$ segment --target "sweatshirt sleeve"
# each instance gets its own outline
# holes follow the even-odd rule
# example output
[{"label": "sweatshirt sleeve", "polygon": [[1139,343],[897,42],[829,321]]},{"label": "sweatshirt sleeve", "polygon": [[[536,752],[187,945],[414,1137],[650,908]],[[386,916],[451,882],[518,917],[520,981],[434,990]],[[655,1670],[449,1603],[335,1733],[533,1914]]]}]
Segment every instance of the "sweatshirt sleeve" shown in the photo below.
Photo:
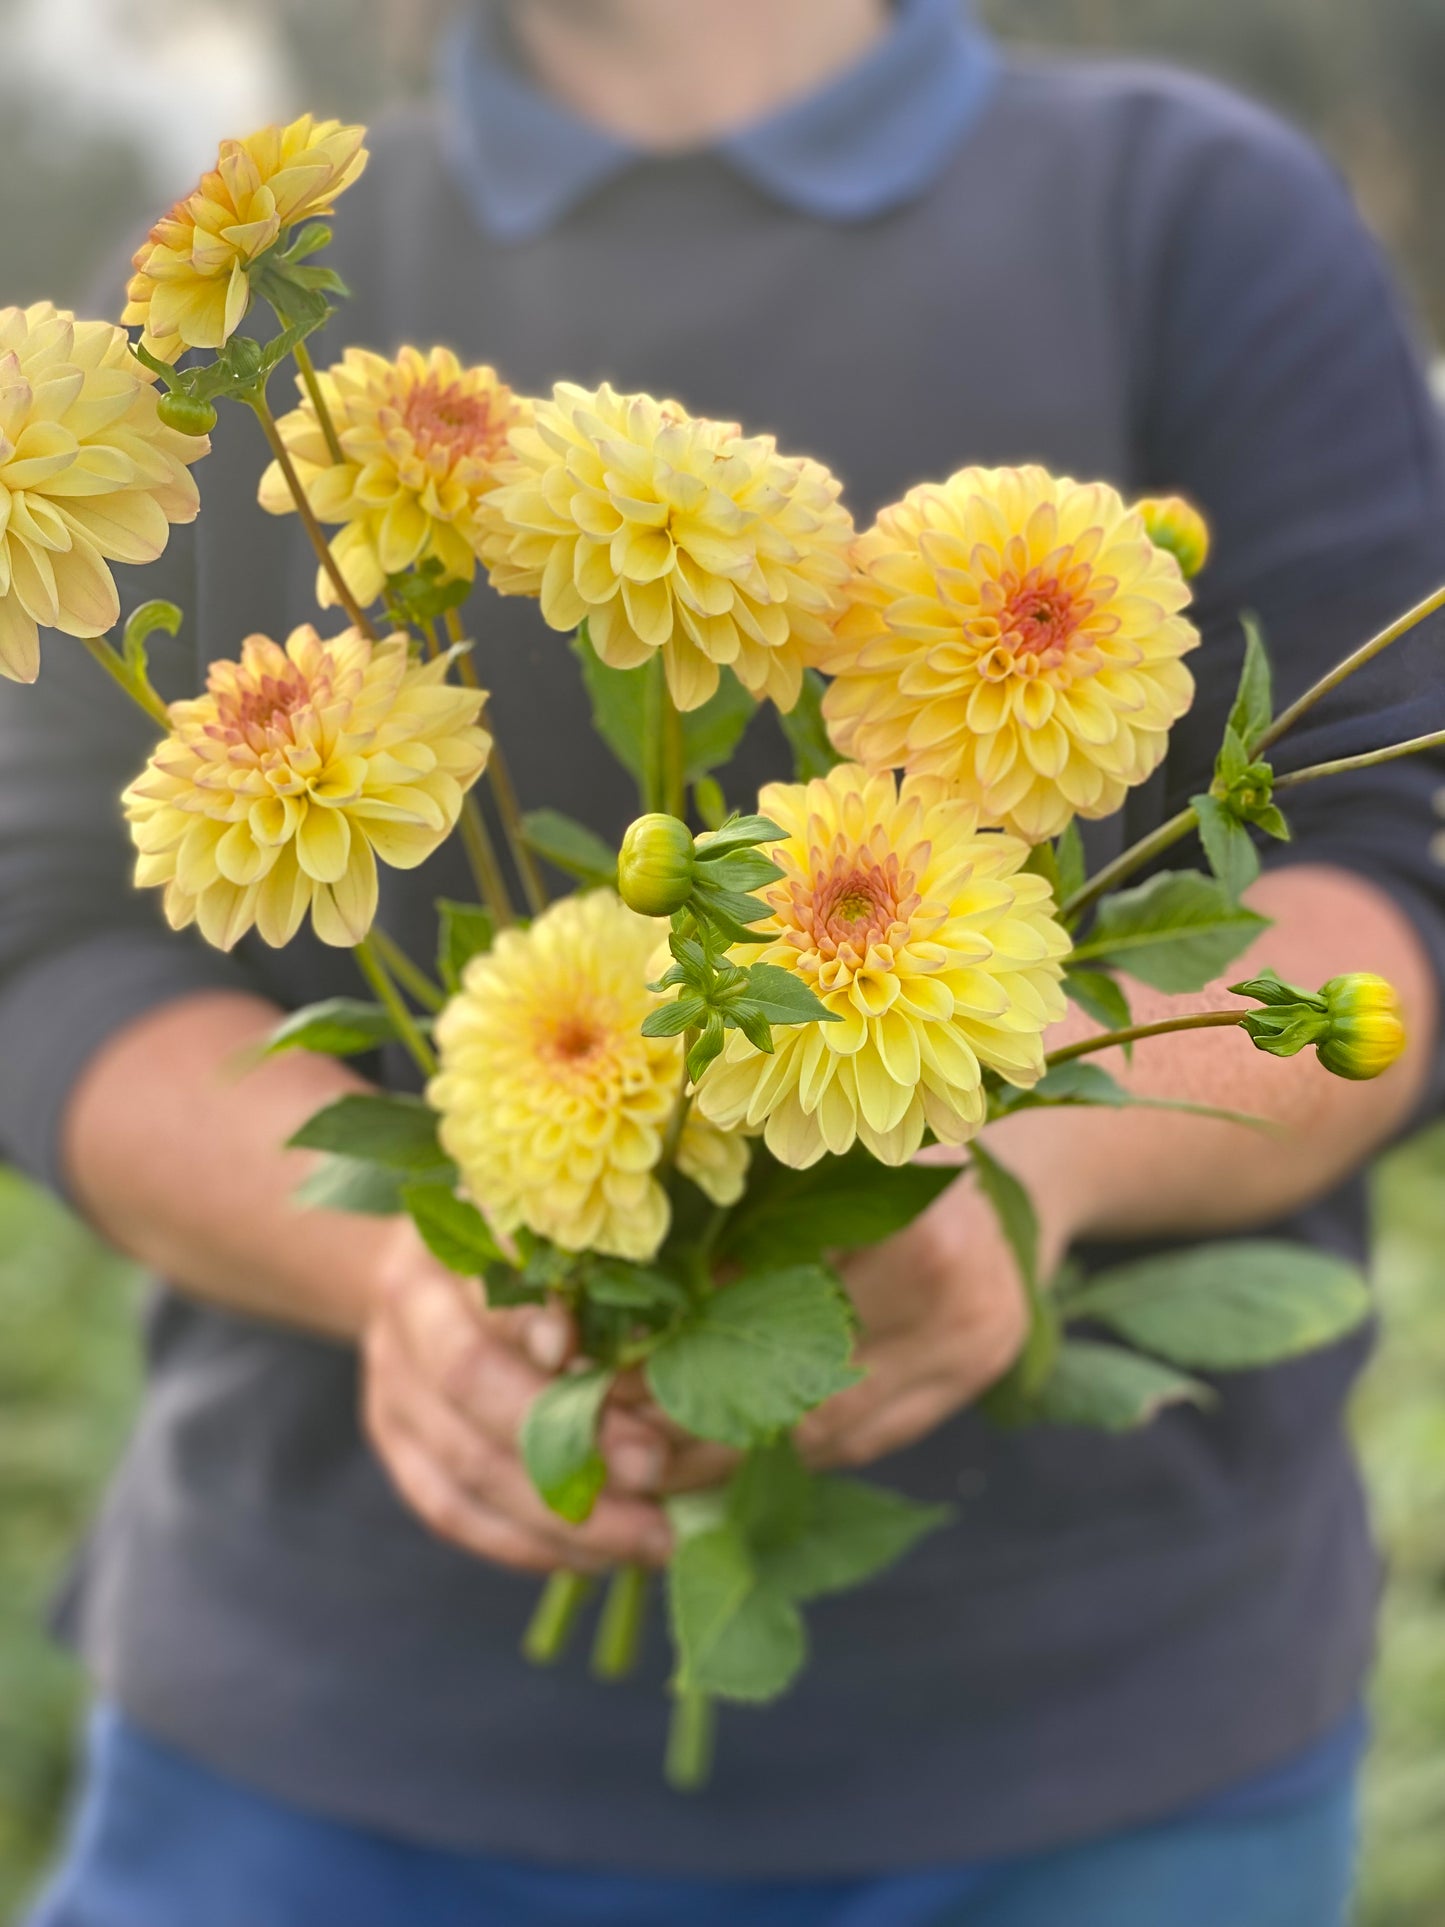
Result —
[{"label": "sweatshirt sleeve", "polygon": [[[1164,774],[1163,809],[1174,811],[1208,783],[1243,656],[1242,612],[1259,618],[1273,659],[1277,706],[1292,700],[1335,662],[1445,580],[1445,469],[1440,421],[1396,286],[1336,173],[1307,142],[1257,109],[1199,83],[1182,83],[1182,98],[1142,116],[1127,179],[1131,362],[1141,492],[1182,492],[1205,510],[1215,534],[1213,557],[1197,584],[1197,703],[1175,733]],[[1328,863],[1357,872],[1389,894],[1413,920],[1445,993],[1445,871],[1436,855],[1445,760],[1431,754],[1282,792],[1294,841],[1262,846],[1265,864]],[[1314,710],[1273,752],[1280,772],[1445,728],[1445,616],[1435,615]],[[1431,1106],[1445,1093],[1445,1053],[1439,1053]]]},{"label": "sweatshirt sleeve", "polygon": [[[207,948],[193,933],[173,934],[162,919],[157,893],[136,891],[131,880],[133,858],[118,799],[156,741],[153,727],[73,638],[48,633],[43,638],[40,680],[27,688],[0,680],[0,1155],[58,1189],[63,1185],[59,1143],[68,1095],[88,1062],[109,1037],[155,1006],[209,987],[251,988],[243,966]],[[122,596],[127,608],[150,596],[166,596],[193,613],[194,528],[174,529],[165,558],[145,571],[123,571]],[[193,693],[197,652],[185,626],[177,640],[154,638],[153,672],[167,698]]]}]

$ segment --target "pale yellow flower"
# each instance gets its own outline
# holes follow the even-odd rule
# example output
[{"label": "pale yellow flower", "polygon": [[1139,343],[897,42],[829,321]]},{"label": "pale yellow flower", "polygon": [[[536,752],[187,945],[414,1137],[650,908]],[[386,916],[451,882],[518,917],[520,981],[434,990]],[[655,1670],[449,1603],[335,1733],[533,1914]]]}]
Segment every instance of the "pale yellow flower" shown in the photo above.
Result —
[{"label": "pale yellow flower", "polygon": [[861,1141],[883,1162],[898,1165],[917,1153],[926,1127],[943,1143],[963,1144],[986,1118],[985,1070],[1026,1088],[1043,1073],[1043,1030],[1065,1014],[1060,971],[1070,947],[1043,879],[1021,868],[1029,853],[1024,843],[997,831],[979,831],[973,806],[949,796],[938,779],[869,773],[843,764],[821,780],[764,787],[758,808],[787,833],[766,852],[786,874],[756,893],[772,914],[755,926],[763,948],[738,949],[737,960],[773,963],[798,976],[840,1021],[774,1028],[774,1054],[765,1056],[736,1031],[699,1083],[695,1107],[723,1129],[761,1130],[779,1161],[799,1169]]},{"label": "pale yellow flower", "polygon": [[[441,1067],[427,1094],[441,1115],[440,1136],[474,1201],[500,1230],[528,1229],[571,1251],[592,1251],[645,1262],[656,1252],[668,1229],[671,1205],[656,1172],[682,1081],[682,1041],[643,1037],[640,1024],[661,999],[647,987],[666,924],[631,912],[610,890],[563,898],[524,931],[510,930],[467,966],[462,989],[439,1018],[436,1031]],[[680,1144],[677,1166],[717,1203],[733,1203],[743,1192],[748,1145],[690,1116]]]},{"label": "pale yellow flower", "polygon": [[75,637],[99,637],[119,621],[119,600],[108,562],[148,564],[165,550],[171,525],[194,520],[200,499],[188,466],[209,450],[208,439],[178,434],[158,421],[154,378],[133,360],[123,331],[111,323],[82,321],[44,301],[27,308],[0,308],[0,676],[31,683],[39,671],[39,627],[54,628]]},{"label": "pale yellow flower", "polygon": [[456,824],[466,791],[484,769],[492,739],[477,722],[484,695],[444,683],[446,658],[415,665],[402,635],[373,643],[352,629],[325,641],[308,625],[292,631],[284,650],[264,635],[247,638],[239,662],[213,662],[204,696],[171,704],[172,730],[122,799],[137,850],[136,885],[163,886],[166,917],[177,930],[195,922],[211,944],[228,950],[254,925],[265,942],[278,947],[292,940],[308,911],[320,940],[339,947],[358,944],[375,918],[378,893],[377,859],[399,870],[413,868],[429,857]]},{"label": "pale yellow flower", "polygon": [[979,808],[981,818],[1035,842],[1055,834],[1074,816],[1107,817],[1164,757],[1169,730],[1193,699],[1193,679],[1180,660],[1199,640],[1182,614],[1190,598],[1176,558],[1153,543],[1142,519],[1106,484],[1083,485],[1029,468],[962,470],[943,484],[916,487],[857,541],[853,607],[813,661],[835,678],[823,703],[830,734],[842,753],[872,767],[899,767],[943,777]]},{"label": "pale yellow flower", "polygon": [[331,212],[336,197],[359,177],[369,157],[362,145],[366,129],[333,121],[316,122],[308,113],[285,127],[269,126],[243,139],[222,142],[216,168],[157,222],[135,256],[123,323],[143,327],[142,344],[159,358],[173,363],[187,348],[220,349],[240,325],[250,300],[249,268],[292,226]]},{"label": "pale yellow flower", "polygon": [[833,477],[816,461],[779,455],[772,437],[745,438],[737,426],[691,417],[677,403],[561,384],[536,408],[535,423],[511,435],[512,460],[483,506],[483,559],[499,592],[540,597],[542,616],[553,629],[570,632],[586,619],[597,655],[614,668],[635,668],[661,650],[672,700],[683,711],[698,707],[718,688],[719,665],[729,665],[749,692],[788,711],[797,700],[807,649],[821,646],[844,607],[852,523]]},{"label": "pale yellow flower", "polygon": [[[395,361],[355,347],[317,378],[345,460],[336,464],[302,381],[302,404],[277,424],[313,511],[322,522],[345,524],[331,549],[357,602],[365,607],[381,596],[387,577],[434,558],[442,564],[441,580],[473,580],[480,543],[479,505],[493,485],[509,431],[526,420],[528,408],[489,366],[464,367],[450,350],[403,347]],[[260,504],[273,514],[293,512],[296,505],[278,464],[273,461],[260,482]],[[323,607],[336,602],[336,590],[326,570],[317,571],[317,596]]]}]

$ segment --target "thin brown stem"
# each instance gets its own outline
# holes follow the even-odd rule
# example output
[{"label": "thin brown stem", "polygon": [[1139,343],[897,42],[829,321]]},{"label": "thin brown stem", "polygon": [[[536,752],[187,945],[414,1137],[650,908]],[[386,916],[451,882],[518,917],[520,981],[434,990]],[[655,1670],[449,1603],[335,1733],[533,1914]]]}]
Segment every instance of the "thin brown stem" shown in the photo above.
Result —
[{"label": "thin brown stem", "polygon": [[468,793],[464,800],[459,829],[476,886],[485,905],[499,928],[516,924],[516,915],[492,840],[474,793]]},{"label": "thin brown stem", "polygon": [[322,566],[335,588],[340,603],[353,625],[365,636],[374,641],[378,632],[353,595],[333,554],[325,533],[311,508],[292,461],[264,396],[259,394],[251,404],[295,503],[298,515]]},{"label": "thin brown stem", "polygon": [[1399,639],[1445,605],[1445,586],[1443,584],[1345,658],[1281,713],[1251,748],[1253,754],[1261,754],[1282,737],[1315,704]]},{"label": "thin brown stem", "polygon": [[[487,768],[488,779],[530,913],[535,916],[546,909],[550,900],[546,887],[526,838],[524,821],[508,764],[494,728]],[[480,690],[480,682],[469,650],[463,648],[457,658],[458,672],[463,683],[473,690]],[[460,618],[455,610],[447,610],[445,616],[448,637],[454,645],[461,647],[467,640]]]},{"label": "thin brown stem", "polygon": [[306,388],[333,462],[338,465],[344,464],[346,459],[312,359],[304,341],[299,339],[294,345],[292,352]]},{"label": "thin brown stem", "polygon": [[1125,850],[1070,896],[1060,907],[1060,915],[1067,920],[1075,919],[1085,910],[1144,865],[1182,839],[1197,825],[1197,814],[1190,806],[1169,819],[1155,830]]},{"label": "thin brown stem", "polygon": [[383,962],[401,987],[405,989],[422,1008],[434,1012],[441,1011],[445,1002],[445,994],[409,956],[389,934],[377,924],[369,934]]},{"label": "thin brown stem", "polygon": [[1250,1012],[1246,1010],[1206,1012],[1105,1032],[1047,1053],[1043,1061],[1047,1069],[1108,1049],[1167,1034],[1202,1029],[1238,1026]]}]

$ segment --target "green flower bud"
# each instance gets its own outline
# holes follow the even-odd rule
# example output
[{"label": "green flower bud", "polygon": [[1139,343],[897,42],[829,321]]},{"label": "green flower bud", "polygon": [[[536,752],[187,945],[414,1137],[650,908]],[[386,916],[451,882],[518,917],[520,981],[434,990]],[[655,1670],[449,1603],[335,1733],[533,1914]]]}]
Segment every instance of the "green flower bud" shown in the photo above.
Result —
[{"label": "green flower bud", "polygon": [[1318,1047],[1319,1060],[1335,1075],[1354,1080],[1367,1080],[1382,1074],[1399,1058],[1406,1044],[1406,1035],[1398,992],[1388,981],[1369,973],[1354,973],[1329,980],[1320,990],[1329,1010],[1330,1028]]},{"label": "green flower bud", "polygon": [[1142,516],[1149,535],[1155,546],[1168,551],[1175,556],[1185,577],[1193,577],[1199,573],[1208,557],[1210,542],[1208,526],[1200,512],[1182,497],[1170,496],[1162,498],[1146,498],[1134,503],[1134,510]]},{"label": "green flower bud", "polygon": [[651,813],[636,819],[628,828],[621,847],[618,868],[618,887],[623,900],[634,910],[649,916],[666,916],[684,907],[692,893],[694,874],[694,841],[687,824],[669,814]]},{"label": "green flower bud", "polygon": [[157,403],[157,416],[163,425],[182,434],[195,437],[207,435],[215,425],[217,416],[215,407],[209,402],[197,399],[180,392],[172,391],[163,395]]}]

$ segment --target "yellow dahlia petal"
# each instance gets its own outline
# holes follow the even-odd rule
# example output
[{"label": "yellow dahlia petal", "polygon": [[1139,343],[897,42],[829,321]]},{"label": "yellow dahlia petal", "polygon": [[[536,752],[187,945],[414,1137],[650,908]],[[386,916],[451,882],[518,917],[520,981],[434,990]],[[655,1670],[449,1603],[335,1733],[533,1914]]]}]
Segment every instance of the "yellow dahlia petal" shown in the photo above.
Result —
[{"label": "yellow dahlia petal", "polygon": [[1075,813],[1102,817],[1117,808],[1127,787],[1144,781],[1163,757],[1168,730],[1192,700],[1192,679],[1177,659],[1198,644],[1197,632],[1179,613],[1189,601],[1179,562],[1145,520],[1104,483],[1086,486],[1031,469],[964,469],[942,484],[916,488],[856,541],[850,611],[810,657],[834,678],[823,706],[834,743],[861,763],[937,774],[977,806],[984,823],[1003,825],[1034,841],[1057,834]]},{"label": "yellow dahlia petal", "polygon": [[[437,1021],[440,1067],[428,1095],[441,1114],[440,1135],[474,1201],[502,1229],[523,1225],[570,1250],[591,1250],[639,1260],[651,1258],[667,1233],[670,1212],[666,1193],[654,1175],[683,1078],[683,1050],[679,1038],[646,1039],[640,1025],[660,999],[649,989],[665,924],[632,912],[610,890],[566,898],[543,913],[526,931],[509,931],[468,967],[462,988]],[[690,1119],[679,1147],[679,1168],[717,1202],[733,1202],[743,1189],[748,1155],[746,1142],[699,1117]]]},{"label": "yellow dahlia petal", "polygon": [[1025,1086],[1042,1074],[1042,1031],[1063,1015],[1062,965],[1070,947],[1043,879],[1025,869],[1026,843],[977,826],[977,812],[934,779],[873,773],[847,763],[809,784],[769,785],[758,806],[786,832],[768,853],[785,874],[756,893],[770,913],[756,924],[757,944],[739,947],[738,957],[777,965],[799,978],[846,1022],[789,1027],[776,1033],[774,1054],[763,1054],[735,1032],[698,1084],[696,1111],[722,1128],[764,1129],[770,1151],[797,1168],[861,1140],[883,1162],[900,1163],[916,1152],[926,1125],[950,1142],[964,1142],[984,1121],[984,1069]]},{"label": "yellow dahlia petal", "polygon": [[569,631],[586,615],[593,644],[602,659],[617,668],[633,667],[661,650],[673,700],[682,710],[701,706],[717,688],[719,666],[731,665],[750,692],[789,709],[797,699],[807,646],[826,635],[846,609],[847,556],[853,528],[835,480],[817,462],[780,455],[770,437],[744,438],[736,426],[689,416],[677,403],[560,383],[536,408],[534,423],[511,436],[510,454],[478,515],[481,557],[500,593],[537,596],[549,626]]},{"label": "yellow dahlia petal", "polygon": [[484,694],[439,683],[436,664],[412,665],[403,636],[374,643],[352,629],[326,641],[306,626],[291,633],[284,651],[264,635],[247,638],[239,662],[214,662],[204,696],[171,706],[172,730],[122,799],[134,843],[144,865],[137,882],[167,889],[167,910],[197,920],[206,939],[230,946],[253,925],[272,947],[290,942],[308,912],[322,942],[345,947],[359,942],[375,919],[378,891],[377,859],[408,868],[432,854],[457,822],[464,794],[484,769],[491,739],[478,722]]}]

